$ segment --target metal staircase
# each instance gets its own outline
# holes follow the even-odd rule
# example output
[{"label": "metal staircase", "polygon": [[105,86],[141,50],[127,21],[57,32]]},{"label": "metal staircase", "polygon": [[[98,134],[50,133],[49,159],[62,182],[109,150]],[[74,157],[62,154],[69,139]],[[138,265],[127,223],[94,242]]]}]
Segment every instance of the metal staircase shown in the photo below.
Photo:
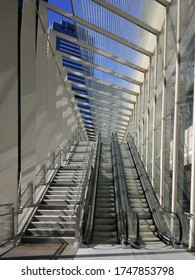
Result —
[{"label": "metal staircase", "polygon": [[80,198],[82,191],[81,182],[85,175],[86,169],[86,162],[89,155],[89,146],[94,144],[94,142],[83,142],[78,143],[75,150],[72,154],[67,165],[61,166],[58,170],[55,176],[38,207],[22,239],[22,242],[41,242],[47,240],[55,240],[59,238],[69,243],[73,243],[75,239],[76,223],[75,207]]},{"label": "metal staircase", "polygon": [[101,148],[99,168],[98,179],[97,184],[96,203],[95,208],[94,225],[92,243],[96,244],[99,243],[118,243],[117,238],[116,212],[115,205],[115,200],[114,185],[113,178],[112,161],[111,148],[110,144],[102,144]]},{"label": "metal staircase", "polygon": [[137,172],[131,155],[127,144],[120,144],[120,151],[122,162],[125,178],[126,185],[128,190],[128,198],[133,210],[138,214],[139,220],[139,229],[140,227],[139,241],[141,245],[153,245],[164,246],[164,243],[158,238],[156,234],[156,230],[150,209],[149,208],[144,192],[140,182],[139,177]]}]

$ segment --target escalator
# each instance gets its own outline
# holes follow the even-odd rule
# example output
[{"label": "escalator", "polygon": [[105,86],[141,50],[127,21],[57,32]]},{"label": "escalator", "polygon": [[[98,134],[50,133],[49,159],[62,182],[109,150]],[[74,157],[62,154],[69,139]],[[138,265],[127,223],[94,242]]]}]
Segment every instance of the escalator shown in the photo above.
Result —
[{"label": "escalator", "polygon": [[156,229],[150,209],[147,201],[136,169],[130,152],[127,143],[123,143],[119,145],[125,180],[128,194],[128,198],[133,210],[138,214],[139,222],[139,241],[140,245],[164,246],[164,242],[161,241],[157,235]]},{"label": "escalator", "polygon": [[171,246],[175,248],[180,248],[182,245],[182,225],[181,220],[178,214],[162,207],[161,206],[157,197],[154,189],[151,183],[148,175],[142,162],[133,139],[129,134],[127,138],[127,144],[120,144],[120,153],[122,158],[123,164],[124,175],[126,182],[126,186],[128,190],[128,197],[129,201],[132,206],[133,210],[138,214],[139,220],[139,242],[141,245],[148,246],[162,247],[166,244]]},{"label": "escalator", "polygon": [[137,239],[137,220],[136,213],[133,212],[129,206],[126,193],[123,177],[121,171],[121,164],[118,155],[115,138],[113,136],[111,144],[99,143],[97,150],[95,164],[86,200],[84,212],[83,229],[82,240],[84,244],[110,244],[115,245],[117,244],[121,246],[131,245],[136,247]]},{"label": "escalator", "polygon": [[115,201],[114,180],[113,175],[112,160],[111,147],[110,145],[102,144],[101,147],[99,170],[97,181],[96,203],[95,204],[94,226],[93,231],[92,243],[118,243],[117,238],[116,212],[115,205]]},{"label": "escalator", "polygon": [[181,242],[182,238],[182,233],[181,222],[178,215],[160,207],[159,203],[149,179],[140,159],[135,147],[132,142],[125,143],[119,145],[117,135],[112,134],[112,145],[105,144],[98,142],[95,163],[90,181],[83,211],[84,212],[82,226],[82,240],[84,244],[121,244],[122,247],[130,247],[138,249],[140,246],[154,246],[160,248],[167,245],[177,248]]}]

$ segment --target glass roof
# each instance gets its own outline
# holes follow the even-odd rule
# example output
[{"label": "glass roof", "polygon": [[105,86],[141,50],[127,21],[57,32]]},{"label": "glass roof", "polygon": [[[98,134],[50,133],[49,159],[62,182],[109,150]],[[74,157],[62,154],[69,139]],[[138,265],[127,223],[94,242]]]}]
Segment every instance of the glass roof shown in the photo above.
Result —
[{"label": "glass roof", "polygon": [[[78,103],[82,117],[87,129],[91,134],[101,132],[104,137],[110,137],[112,132],[119,132],[120,138],[122,140],[136,101],[136,97],[140,94],[140,87],[144,80],[144,76],[149,66],[150,58],[154,51],[156,44],[156,37],[161,30],[166,12],[165,5],[171,1],[163,0],[77,0],[71,0],[71,3],[73,15],[67,14],[71,11],[66,11],[65,16],[70,20],[74,20],[75,30],[75,37],[64,32],[65,36],[61,40],[59,51],[64,52],[62,67],[67,70],[68,76],[67,82],[73,87],[71,91]],[[55,0],[53,0],[52,5],[54,5]]]}]

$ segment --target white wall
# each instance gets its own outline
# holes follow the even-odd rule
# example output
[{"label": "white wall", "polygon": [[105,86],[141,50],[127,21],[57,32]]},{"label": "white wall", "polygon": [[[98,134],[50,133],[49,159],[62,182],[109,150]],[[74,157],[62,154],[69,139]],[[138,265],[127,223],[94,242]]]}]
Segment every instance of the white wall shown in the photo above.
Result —
[{"label": "white wall", "polygon": [[0,50],[0,204],[13,203],[16,210],[17,208],[17,199],[18,165],[18,66],[18,32],[17,28],[18,22],[18,0],[8,0],[0,2],[0,17],[1,21],[0,28],[1,39]]}]

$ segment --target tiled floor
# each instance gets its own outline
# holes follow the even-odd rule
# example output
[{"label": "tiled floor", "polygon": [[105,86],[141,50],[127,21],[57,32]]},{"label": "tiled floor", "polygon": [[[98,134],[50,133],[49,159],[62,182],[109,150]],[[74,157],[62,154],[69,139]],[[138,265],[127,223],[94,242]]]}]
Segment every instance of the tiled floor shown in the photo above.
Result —
[{"label": "tiled floor", "polygon": [[20,246],[6,248],[2,247],[0,249],[0,259],[24,259],[22,260],[29,259],[44,259],[48,260],[48,259],[52,260],[57,259],[74,259],[74,257],[78,249],[71,245],[64,243],[62,243],[58,242],[60,243],[56,243],[30,244],[24,244],[18,245]]},{"label": "tiled floor", "polygon": [[108,245],[104,245],[98,244],[100,245],[90,246],[91,247],[82,246],[78,251],[74,259],[79,260],[95,260],[99,259],[110,260],[108,259],[117,260],[195,260],[195,253],[189,252],[183,249],[173,249],[172,247],[165,245],[164,248],[152,247],[144,247],[139,249],[127,248],[123,248],[119,245],[113,245],[115,246]]},{"label": "tiled floor", "polygon": [[146,247],[138,249],[128,248],[123,248],[119,245],[106,245],[100,244],[87,246],[83,245],[78,249],[71,244],[69,244],[58,242],[60,243],[26,244],[22,244],[16,247],[10,246],[4,247],[0,247],[0,259],[14,259],[25,260],[38,259],[53,260],[57,259],[82,260],[123,260],[195,260],[195,252],[189,252],[184,249],[174,249],[169,246],[165,245],[164,248],[153,247]]}]

